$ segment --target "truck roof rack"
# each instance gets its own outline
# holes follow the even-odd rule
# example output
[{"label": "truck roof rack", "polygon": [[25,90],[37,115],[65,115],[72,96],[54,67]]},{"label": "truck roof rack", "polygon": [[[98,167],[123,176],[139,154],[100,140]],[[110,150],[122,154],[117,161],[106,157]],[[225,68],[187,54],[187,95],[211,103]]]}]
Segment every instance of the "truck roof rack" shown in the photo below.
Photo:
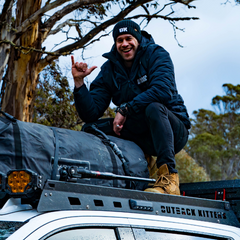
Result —
[{"label": "truck roof rack", "polygon": [[[98,173],[87,170],[73,171],[76,168],[69,168],[71,177],[64,181],[56,180],[46,180],[41,176],[29,170],[11,170],[5,175],[1,174],[1,187],[0,202],[2,206],[8,198],[21,198],[23,203],[29,203],[40,212],[44,212],[68,210],[78,210],[109,211],[146,214],[197,220],[215,223],[219,223],[236,227],[240,227],[239,219],[237,217],[239,213],[237,204],[239,204],[239,191],[240,181],[230,181],[181,184],[181,191],[183,196],[168,195],[141,191],[85,184],[77,182],[69,182],[68,179],[72,180],[80,174],[89,177]],[[19,176],[22,185],[15,189],[14,182]],[[102,177],[110,178],[108,174],[103,174]],[[218,199],[220,195],[224,195],[223,199]],[[66,172],[66,168],[63,172],[65,177]],[[115,177],[125,177],[116,175]],[[137,179],[141,181],[145,179]]]},{"label": "truck roof rack", "polygon": [[76,183],[68,183],[52,180],[47,180],[47,181],[41,195],[37,208],[38,212],[44,212],[60,210],[84,210],[125,212],[157,215],[204,221],[224,224],[239,227],[240,225],[234,213],[231,209],[229,202],[218,200],[213,200],[189,197],[151,193],[141,191],[99,186]]}]

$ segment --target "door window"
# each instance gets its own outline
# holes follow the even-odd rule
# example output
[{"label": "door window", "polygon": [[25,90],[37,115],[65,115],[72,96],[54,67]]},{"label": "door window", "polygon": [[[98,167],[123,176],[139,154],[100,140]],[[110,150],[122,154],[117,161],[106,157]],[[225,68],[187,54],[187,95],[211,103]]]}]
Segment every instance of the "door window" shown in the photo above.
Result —
[{"label": "door window", "polygon": [[228,238],[209,236],[198,234],[190,233],[186,233],[167,231],[158,231],[141,229],[133,228],[133,230],[134,236],[136,240],[217,240],[229,240],[233,238]]},{"label": "door window", "polygon": [[59,232],[47,238],[47,240],[91,240],[117,240],[114,229],[96,228],[83,228],[81,229],[72,229]]}]

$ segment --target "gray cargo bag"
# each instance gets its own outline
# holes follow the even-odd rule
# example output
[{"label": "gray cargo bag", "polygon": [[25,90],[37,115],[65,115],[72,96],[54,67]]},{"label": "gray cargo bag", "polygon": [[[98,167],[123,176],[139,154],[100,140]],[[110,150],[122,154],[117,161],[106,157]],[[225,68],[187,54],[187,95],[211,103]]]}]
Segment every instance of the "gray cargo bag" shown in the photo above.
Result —
[{"label": "gray cargo bag", "polygon": [[[61,159],[73,159],[77,161],[86,161],[90,163],[90,170],[104,172],[108,172],[120,175],[126,175],[122,165],[122,161],[106,143],[99,137],[89,133],[58,128],[53,128],[38,124],[32,123],[28,123],[17,120],[9,115],[5,114],[5,116],[0,116],[0,171],[6,174],[9,170],[16,169],[29,169],[39,174],[44,175],[46,179],[51,179],[53,175],[54,160],[58,159],[57,172],[61,164]],[[108,136],[111,142],[115,143],[121,151],[128,163],[129,175],[144,178],[148,178],[149,174],[145,157],[141,149],[133,142],[117,138],[112,136]],[[143,190],[148,186],[143,182],[138,182],[128,185],[128,181],[121,180],[94,179],[80,179],[79,182],[98,185],[119,187],[124,188],[128,187],[134,189]]]}]

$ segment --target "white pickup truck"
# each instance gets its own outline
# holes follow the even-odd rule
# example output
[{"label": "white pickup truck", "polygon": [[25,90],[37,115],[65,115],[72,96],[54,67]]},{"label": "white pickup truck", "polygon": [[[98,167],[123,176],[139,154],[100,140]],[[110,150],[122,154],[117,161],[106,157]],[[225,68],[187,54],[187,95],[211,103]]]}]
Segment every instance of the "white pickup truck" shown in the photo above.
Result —
[{"label": "white pickup truck", "polygon": [[[189,184],[184,184],[181,190],[182,196],[167,195],[131,190],[55,180],[44,180],[38,175],[31,172],[12,171],[5,176],[1,175],[0,190],[0,239],[19,240],[35,240],[39,239],[58,240],[78,240],[82,239],[101,240],[171,240],[211,240],[215,239],[222,240],[240,240],[240,225],[236,211],[236,195],[240,188],[231,184],[220,190],[220,184],[215,192],[207,186],[211,183]],[[214,199],[199,198],[207,194],[208,190],[215,195]],[[230,201],[228,201],[228,191],[231,187],[236,193],[230,192]],[[201,195],[198,197],[185,196],[188,195]],[[216,182],[210,185],[216,187]],[[220,196],[224,199],[216,200]],[[237,180],[232,182],[240,184]]]}]

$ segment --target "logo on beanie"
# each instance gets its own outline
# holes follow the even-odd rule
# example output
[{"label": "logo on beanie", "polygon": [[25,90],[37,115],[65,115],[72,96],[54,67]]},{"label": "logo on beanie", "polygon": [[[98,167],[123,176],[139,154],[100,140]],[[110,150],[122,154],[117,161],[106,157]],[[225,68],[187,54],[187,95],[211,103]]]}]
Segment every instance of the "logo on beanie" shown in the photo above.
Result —
[{"label": "logo on beanie", "polygon": [[120,33],[124,32],[128,32],[127,27],[123,27],[125,28],[120,28],[119,31]]}]

